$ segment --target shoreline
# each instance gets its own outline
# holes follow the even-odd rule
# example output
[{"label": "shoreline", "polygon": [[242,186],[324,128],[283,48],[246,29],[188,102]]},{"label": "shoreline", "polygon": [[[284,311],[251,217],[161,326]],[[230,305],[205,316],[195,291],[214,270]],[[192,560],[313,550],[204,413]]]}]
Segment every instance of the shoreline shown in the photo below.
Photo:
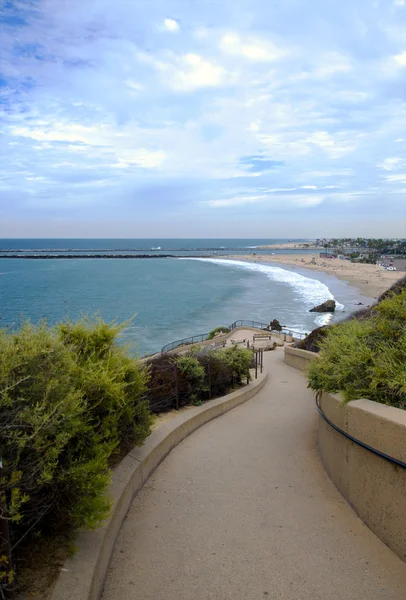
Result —
[{"label": "shoreline", "polygon": [[288,242],[286,243],[272,244],[256,246],[260,250],[267,250],[271,249],[280,250],[312,250],[320,252],[324,249],[320,246],[316,246],[311,242]]},{"label": "shoreline", "polygon": [[337,259],[324,259],[319,257],[309,256],[309,254],[293,254],[265,255],[258,254],[254,255],[229,255],[217,258],[221,259],[236,260],[245,262],[262,263],[273,263],[293,268],[301,268],[323,272],[328,275],[332,275],[354,287],[364,296],[375,300],[392,285],[404,276],[403,272],[386,271],[375,265],[359,263],[354,263]]}]

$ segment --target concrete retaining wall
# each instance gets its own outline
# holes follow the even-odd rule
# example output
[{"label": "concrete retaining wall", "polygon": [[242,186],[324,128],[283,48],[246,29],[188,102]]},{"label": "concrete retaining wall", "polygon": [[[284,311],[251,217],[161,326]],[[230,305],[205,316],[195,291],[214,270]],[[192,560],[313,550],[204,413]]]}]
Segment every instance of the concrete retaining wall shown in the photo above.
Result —
[{"label": "concrete retaining wall", "polygon": [[319,356],[315,353],[304,350],[298,349],[291,346],[285,346],[284,353],[284,360],[286,364],[297,369],[301,370],[305,370],[310,360],[317,359]]},{"label": "concrete retaining wall", "polygon": [[[368,527],[402,559],[406,561],[406,469],[394,465],[348,439],[334,429],[320,417],[319,422],[319,443],[321,458],[328,474],[338,489]],[[377,450],[406,463],[406,411],[363,399],[357,400],[344,405],[340,396],[336,394],[323,394],[320,403],[320,407],[327,418],[338,427],[355,438]]]},{"label": "concrete retaining wall", "polygon": [[[327,472],[340,492],[370,529],[402,559],[406,561],[406,470],[394,465],[356,444],[334,429],[319,416],[319,446],[321,458]],[[345,405],[339,394],[323,394],[320,400],[321,410],[333,424],[355,438],[377,450],[406,463],[406,411],[363,399],[353,401]],[[310,360],[314,360],[318,355],[307,351],[285,346],[285,363],[300,370],[305,369]]]},{"label": "concrete retaining wall", "polygon": [[250,399],[262,389],[268,379],[265,372],[258,379],[246,386],[222,398],[206,402],[203,406],[192,408],[168,421],[151,433],[141,448],[135,448],[125,457],[114,471],[109,491],[113,506],[110,516],[103,526],[92,532],[84,532],[77,535],[76,544],[78,551],[73,558],[67,560],[59,576],[51,595],[51,600],[99,600],[115,543],[123,521],[135,496],[156,468],[173,448],[194,431],[206,423]]}]

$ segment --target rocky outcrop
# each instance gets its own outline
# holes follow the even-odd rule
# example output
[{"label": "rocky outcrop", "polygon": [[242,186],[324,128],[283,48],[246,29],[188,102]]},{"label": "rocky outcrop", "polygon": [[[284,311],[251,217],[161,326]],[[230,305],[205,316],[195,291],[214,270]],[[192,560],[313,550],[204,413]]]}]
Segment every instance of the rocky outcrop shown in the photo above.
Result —
[{"label": "rocky outcrop", "polygon": [[270,322],[269,329],[273,331],[282,331],[282,327],[283,327],[277,319],[274,319],[274,320]]},{"label": "rocky outcrop", "polygon": [[314,330],[303,340],[299,341],[294,344],[294,347],[305,350],[317,353],[320,351],[320,343],[326,336],[328,330],[332,328],[332,326],[322,326]]},{"label": "rocky outcrop", "polygon": [[309,310],[311,311],[308,312],[317,312],[319,313],[334,312],[336,308],[336,304],[335,300],[327,300],[327,301]]}]

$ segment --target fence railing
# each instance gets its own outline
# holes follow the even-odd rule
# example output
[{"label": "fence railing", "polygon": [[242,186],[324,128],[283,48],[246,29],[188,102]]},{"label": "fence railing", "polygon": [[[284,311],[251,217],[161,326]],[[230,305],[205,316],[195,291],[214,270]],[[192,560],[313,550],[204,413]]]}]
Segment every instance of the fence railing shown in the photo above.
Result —
[{"label": "fence railing", "polygon": [[208,339],[209,333],[200,334],[193,336],[187,337],[170,343],[166,345],[161,349],[161,353],[164,354],[169,351],[174,349],[177,347],[196,343],[205,341]]},{"label": "fence railing", "polygon": [[247,320],[237,320],[229,326],[230,331],[238,327],[251,327],[259,329],[268,329],[269,325],[269,324],[262,323],[257,321]]},{"label": "fence railing", "polygon": [[301,332],[297,330],[287,329],[288,328],[283,328],[281,332],[287,335],[291,335],[294,338],[299,339],[301,340],[306,338],[308,334],[306,333]]},{"label": "fence railing", "polygon": [[[178,347],[206,341],[209,339],[209,333],[204,333],[177,340],[166,345],[161,350],[161,354],[164,354]],[[227,328],[231,331],[239,327],[252,327],[258,329],[269,331],[269,324],[251,320],[236,320]],[[298,339],[304,339],[307,334],[293,329],[283,328],[280,333],[286,334]]]}]

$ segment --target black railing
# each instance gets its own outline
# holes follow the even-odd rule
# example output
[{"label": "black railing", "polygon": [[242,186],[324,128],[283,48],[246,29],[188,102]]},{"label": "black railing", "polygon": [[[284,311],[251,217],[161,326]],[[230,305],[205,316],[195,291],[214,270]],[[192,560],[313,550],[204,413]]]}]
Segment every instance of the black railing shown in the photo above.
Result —
[{"label": "black railing", "polygon": [[267,324],[256,321],[246,320],[237,320],[229,326],[230,331],[238,327],[252,327],[258,329],[268,329],[269,325]]},{"label": "black railing", "polygon": [[[181,346],[192,345],[196,343],[201,343],[209,339],[209,333],[204,333],[177,340],[166,345],[161,350],[161,354],[164,354]],[[270,325],[262,322],[250,320],[236,320],[232,324],[226,328],[230,331],[240,327],[250,327],[262,330],[270,331]],[[307,334],[293,329],[282,328],[281,332],[275,331],[275,333],[281,333],[289,335],[297,339],[304,339]]]},{"label": "black railing", "polygon": [[203,333],[205,334],[200,334],[177,340],[164,346],[161,350],[162,355],[163,354],[180,346],[189,345],[196,343],[205,341],[208,339],[209,333]]},{"label": "black railing", "polygon": [[308,334],[306,333],[301,332],[297,330],[287,329],[288,328],[283,328],[281,332],[287,335],[291,335],[294,338],[299,339],[301,340],[306,338]]}]

